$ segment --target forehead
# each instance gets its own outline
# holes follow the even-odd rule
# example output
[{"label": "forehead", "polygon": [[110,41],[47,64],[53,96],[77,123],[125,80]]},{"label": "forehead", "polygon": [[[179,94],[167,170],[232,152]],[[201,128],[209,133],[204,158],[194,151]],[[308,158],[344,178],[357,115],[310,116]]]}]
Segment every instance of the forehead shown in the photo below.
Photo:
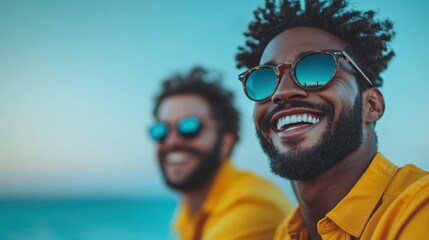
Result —
[{"label": "forehead", "polygon": [[179,120],[184,117],[191,116],[196,116],[205,117],[210,116],[211,112],[210,106],[206,100],[200,96],[196,94],[183,94],[179,95],[175,95],[165,98],[162,102],[159,107],[157,116],[159,120],[169,122],[175,122]]},{"label": "forehead", "polygon": [[260,60],[260,64],[271,63],[275,63],[277,64],[281,62],[294,60],[301,53],[309,51],[328,49],[342,50],[346,48],[346,43],[336,36],[322,29],[311,27],[295,27],[282,32],[273,38],[268,44],[264,50]]}]

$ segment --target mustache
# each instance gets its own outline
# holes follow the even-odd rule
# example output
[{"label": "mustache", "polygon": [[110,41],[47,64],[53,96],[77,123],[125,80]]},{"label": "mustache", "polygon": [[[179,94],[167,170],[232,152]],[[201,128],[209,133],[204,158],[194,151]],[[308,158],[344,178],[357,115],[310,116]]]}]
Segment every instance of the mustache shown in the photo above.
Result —
[{"label": "mustache", "polygon": [[303,101],[292,101],[294,102],[283,103],[278,105],[269,112],[263,118],[261,122],[262,130],[265,132],[267,132],[269,128],[271,121],[271,120],[276,113],[282,110],[292,108],[304,108],[316,110],[326,113],[327,115],[333,113],[333,108],[331,105],[327,104],[316,104],[310,103]]}]

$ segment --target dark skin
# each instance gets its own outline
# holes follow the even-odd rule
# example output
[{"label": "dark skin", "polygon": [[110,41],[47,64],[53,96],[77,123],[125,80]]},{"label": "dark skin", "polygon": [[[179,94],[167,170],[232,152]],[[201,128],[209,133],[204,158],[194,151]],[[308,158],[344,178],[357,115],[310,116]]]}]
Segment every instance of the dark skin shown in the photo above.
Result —
[{"label": "dark skin", "polygon": [[[320,239],[317,229],[317,223],[345,197],[366,169],[377,151],[374,128],[374,124],[382,115],[384,111],[384,103],[383,96],[377,88],[370,88],[362,93],[363,112],[362,110],[363,141],[359,148],[321,175],[306,181],[297,180],[291,182],[292,186],[297,197],[310,239]],[[363,79],[356,79],[351,66],[341,59],[340,67],[332,83],[327,87],[318,91],[307,91],[297,86],[293,81],[287,68],[276,91],[270,100],[262,103],[256,103],[254,107],[254,116],[256,127],[260,129],[263,117],[279,104],[283,103],[287,104],[293,101],[302,101],[315,104],[330,104],[334,110],[334,115],[331,125],[328,125],[327,117],[320,112],[320,122],[310,127],[304,126],[298,128],[283,135],[271,128],[267,136],[279,152],[284,153],[310,148],[317,144],[325,130],[331,130],[336,124],[341,113],[347,110],[351,109],[359,92],[357,82]],[[309,27],[297,27],[284,31],[271,40],[265,49],[260,60],[260,64],[270,64],[275,65],[285,61],[294,61],[301,52],[328,49],[342,50],[346,48],[346,43],[334,35],[320,29]],[[276,113],[276,117],[294,114],[304,114],[312,111],[301,107],[283,109]],[[300,139],[299,144],[288,144],[288,140]]]}]

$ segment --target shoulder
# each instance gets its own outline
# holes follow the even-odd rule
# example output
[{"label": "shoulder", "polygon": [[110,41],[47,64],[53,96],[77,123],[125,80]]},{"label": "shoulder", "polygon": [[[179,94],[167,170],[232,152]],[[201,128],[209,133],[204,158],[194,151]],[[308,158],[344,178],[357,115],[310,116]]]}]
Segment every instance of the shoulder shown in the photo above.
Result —
[{"label": "shoulder", "polygon": [[217,201],[215,209],[211,213],[210,217],[207,221],[207,229],[211,229],[206,233],[214,239],[272,239],[277,225],[293,210],[292,205],[280,189],[268,181],[249,172],[236,171],[233,182],[232,180],[224,191],[222,198]]},{"label": "shoulder", "polygon": [[423,179],[429,175],[429,173],[411,164],[406,165],[406,166],[399,168],[388,188],[386,189],[386,193],[396,198],[397,197],[408,194],[413,191],[412,189],[419,188],[420,185],[425,184]]},{"label": "shoulder", "polygon": [[231,162],[226,162],[217,175],[203,206],[205,214],[203,233],[204,239],[222,239],[226,240],[241,239],[257,240],[264,239],[272,239],[277,226],[286,216],[290,211],[292,206],[281,190],[272,183],[249,172],[237,170]]},{"label": "shoulder", "polygon": [[[414,215],[425,209],[429,210],[429,175],[426,175],[413,183],[402,192],[393,203],[389,206],[388,211],[394,212],[394,216],[396,217],[396,220],[401,220],[406,221],[411,220]],[[427,215],[427,216],[429,220],[429,215]],[[429,211],[428,212],[425,214],[429,214]]]},{"label": "shoulder", "polygon": [[226,191],[226,194],[232,202],[250,202],[263,204],[264,203],[271,205],[283,207],[291,205],[289,199],[285,195],[281,189],[273,183],[257,175],[250,172],[244,171],[237,171],[235,181],[231,183]]},{"label": "shoulder", "polygon": [[407,169],[416,173],[413,176],[405,177],[401,180],[406,181],[411,181],[410,178],[414,181],[410,184],[403,184],[405,186],[392,203],[387,209],[381,218],[375,233],[376,239],[424,239],[427,235],[427,221],[429,218],[429,174],[414,167]]},{"label": "shoulder", "polygon": [[206,209],[210,209],[209,212],[222,212],[226,209],[237,208],[237,205],[256,206],[259,208],[268,209],[274,209],[274,211],[287,212],[290,208],[291,204],[282,191],[275,184],[256,175],[250,172],[246,171],[237,170],[232,163],[227,162],[216,177],[209,194],[204,204]]}]

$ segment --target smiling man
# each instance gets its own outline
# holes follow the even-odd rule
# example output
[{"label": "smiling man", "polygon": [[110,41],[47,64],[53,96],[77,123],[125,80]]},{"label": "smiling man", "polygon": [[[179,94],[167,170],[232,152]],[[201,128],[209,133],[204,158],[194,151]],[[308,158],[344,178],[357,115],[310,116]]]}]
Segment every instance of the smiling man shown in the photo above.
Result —
[{"label": "smiling man", "polygon": [[207,71],[201,68],[195,68],[187,75],[176,75],[164,82],[162,92],[157,96],[154,111],[156,122],[150,129],[150,136],[156,141],[160,167],[166,184],[171,188],[179,192],[181,196],[181,203],[176,221],[176,226],[180,239],[190,240],[207,239],[220,239],[224,240],[233,239],[272,239],[277,226],[291,209],[291,204],[277,187],[265,180],[249,172],[237,170],[233,165],[230,156],[239,137],[239,114],[232,103],[232,94],[221,88],[217,78],[212,79]]},{"label": "smiling man", "polygon": [[388,44],[394,35],[391,21],[375,21],[373,11],[363,12],[347,9],[347,2],[342,0],[328,1],[307,0],[302,7],[299,0],[279,2],[267,0],[264,8],[258,8],[255,12],[256,20],[250,23],[245,46],[240,47],[236,57],[238,67],[250,68],[239,76],[245,93],[250,100],[254,101],[254,120],[260,144],[269,158],[272,172],[290,180],[300,206],[278,229],[275,239],[424,239],[427,235],[425,227],[429,218],[429,174],[411,164],[403,167],[396,167],[378,151],[375,129],[376,122],[382,117],[385,107],[383,96],[378,88],[382,85],[381,73],[394,55]]}]

